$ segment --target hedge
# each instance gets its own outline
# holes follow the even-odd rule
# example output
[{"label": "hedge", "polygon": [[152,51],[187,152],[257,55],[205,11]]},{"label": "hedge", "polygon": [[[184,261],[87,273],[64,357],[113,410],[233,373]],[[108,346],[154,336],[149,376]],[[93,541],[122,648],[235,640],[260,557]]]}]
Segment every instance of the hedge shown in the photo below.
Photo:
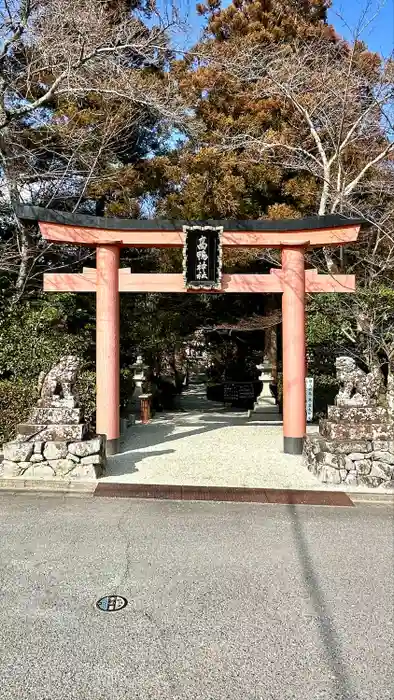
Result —
[{"label": "hedge", "polygon": [[28,418],[31,408],[35,403],[38,397],[36,385],[30,381],[25,381],[21,380],[4,380],[0,381],[0,445],[4,442],[8,441],[14,438],[17,424],[23,422]]},{"label": "hedge", "polygon": [[[19,378],[10,380],[0,380],[0,445],[15,438],[17,425],[28,420],[31,410],[35,406],[38,399],[37,384],[37,380],[24,380]],[[79,401],[80,405],[84,407],[85,420],[95,426],[95,373],[90,371],[84,371],[79,377],[76,386],[76,395]]]}]

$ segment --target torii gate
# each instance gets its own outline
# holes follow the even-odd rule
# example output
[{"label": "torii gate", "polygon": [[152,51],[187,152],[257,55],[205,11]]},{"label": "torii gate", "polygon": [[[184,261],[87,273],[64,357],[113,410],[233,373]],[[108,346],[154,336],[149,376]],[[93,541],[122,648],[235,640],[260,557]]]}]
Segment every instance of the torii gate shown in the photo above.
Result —
[{"label": "torii gate", "polygon": [[44,290],[56,292],[96,292],[96,373],[97,381],[96,414],[97,433],[106,435],[108,455],[118,452],[120,433],[120,399],[119,390],[120,372],[119,349],[120,343],[119,292],[138,292],[197,293],[187,288],[183,274],[135,274],[128,268],[119,268],[120,248],[125,247],[183,247],[185,240],[185,227],[206,226],[222,229],[221,245],[231,247],[281,248],[282,269],[272,269],[269,274],[224,274],[217,289],[198,289],[203,293],[282,293],[283,377],[283,419],[284,453],[301,454],[306,430],[305,391],[305,292],[355,292],[355,277],[351,275],[321,275],[312,269],[305,270],[305,252],[308,247],[340,246],[357,240],[362,220],[333,215],[291,220],[267,221],[211,221],[197,222],[154,220],[132,220],[72,214],[20,204],[15,211],[20,219],[38,221],[43,238],[53,243],[96,247],[96,269],[84,267],[82,273],[44,273]]}]

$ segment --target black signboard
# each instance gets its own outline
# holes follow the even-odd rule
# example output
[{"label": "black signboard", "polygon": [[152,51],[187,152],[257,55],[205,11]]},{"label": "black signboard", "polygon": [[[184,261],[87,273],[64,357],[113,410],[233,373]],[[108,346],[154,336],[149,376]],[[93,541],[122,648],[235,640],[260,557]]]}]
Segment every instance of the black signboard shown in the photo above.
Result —
[{"label": "black signboard", "polygon": [[224,382],[224,402],[232,402],[248,400],[253,400],[255,397],[254,388],[254,384],[251,382]]},{"label": "black signboard", "polygon": [[221,239],[222,227],[196,226],[184,226],[185,240],[183,254],[183,262],[184,278],[186,287],[190,289],[219,289],[221,285],[222,251],[221,246]]}]

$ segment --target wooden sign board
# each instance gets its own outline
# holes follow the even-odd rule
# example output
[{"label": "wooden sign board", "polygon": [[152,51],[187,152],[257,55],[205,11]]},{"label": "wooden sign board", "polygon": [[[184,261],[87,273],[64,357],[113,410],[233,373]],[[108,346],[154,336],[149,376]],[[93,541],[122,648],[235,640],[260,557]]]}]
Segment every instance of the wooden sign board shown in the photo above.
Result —
[{"label": "wooden sign board", "polygon": [[188,227],[184,226],[185,240],[183,250],[183,268],[185,285],[187,289],[210,290],[221,288],[222,270],[222,247],[221,236],[223,231],[223,227],[195,226]]},{"label": "wooden sign board", "polygon": [[225,382],[224,387],[224,402],[227,402],[253,400],[255,396],[254,386],[253,382]]}]

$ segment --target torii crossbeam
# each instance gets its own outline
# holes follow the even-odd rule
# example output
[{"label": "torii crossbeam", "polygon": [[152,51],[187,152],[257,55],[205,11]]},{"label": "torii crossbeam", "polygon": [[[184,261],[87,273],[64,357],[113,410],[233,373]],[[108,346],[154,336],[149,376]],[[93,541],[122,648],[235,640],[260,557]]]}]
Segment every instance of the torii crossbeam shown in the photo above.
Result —
[{"label": "torii crossbeam", "polygon": [[[362,221],[341,216],[326,216],[292,220],[268,221],[210,221],[198,222],[151,220],[132,220],[71,214],[29,206],[18,206],[17,211],[18,218],[38,221],[43,238],[54,243],[96,247],[96,269],[83,268],[82,273],[45,273],[44,278],[44,290],[58,292],[96,292],[96,347],[97,407],[96,414],[97,432],[107,435],[108,455],[118,452],[120,435],[119,356],[120,335],[119,322],[119,292],[208,293],[282,293],[283,375],[283,418],[284,452],[301,455],[306,428],[305,393],[305,293],[355,292],[355,279],[353,275],[320,275],[314,270],[305,270],[305,250],[311,247],[340,246],[357,240]],[[133,274],[129,268],[119,268],[120,251],[121,247],[182,247],[185,243],[185,228],[221,228],[221,246],[281,248],[282,268],[266,274],[223,274],[216,289],[188,289],[183,274]]]}]

